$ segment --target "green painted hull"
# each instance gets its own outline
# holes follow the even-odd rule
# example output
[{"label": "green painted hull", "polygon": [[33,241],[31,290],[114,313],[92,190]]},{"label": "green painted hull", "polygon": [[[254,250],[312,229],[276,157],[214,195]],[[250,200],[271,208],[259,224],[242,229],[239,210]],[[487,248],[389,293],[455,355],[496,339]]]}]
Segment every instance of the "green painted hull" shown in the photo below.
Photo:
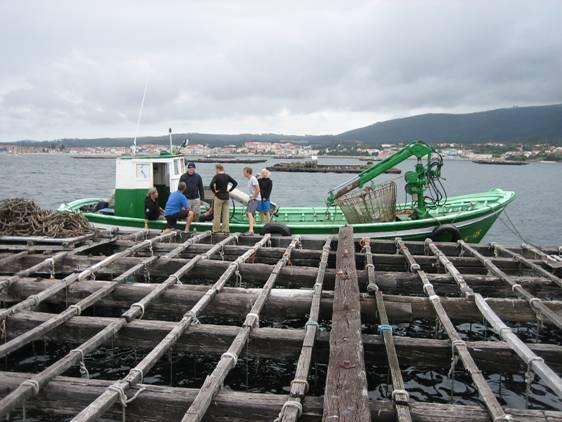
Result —
[{"label": "green painted hull", "polygon": [[[515,193],[496,189],[486,192],[449,198],[445,206],[429,208],[431,217],[424,219],[362,224],[353,224],[355,236],[388,239],[399,237],[408,240],[423,240],[430,236],[434,229],[439,225],[452,224],[458,228],[463,239],[468,242],[477,243],[483,238],[503,210],[515,197]],[[293,234],[312,235],[326,235],[337,234],[340,227],[347,222],[339,208],[309,207],[307,208],[281,208],[273,221],[287,225]],[[61,205],[60,210],[81,212],[94,224],[103,227],[118,227],[126,229],[140,229],[144,227],[144,220],[140,218],[123,217],[87,212],[88,208],[100,201],[100,198],[88,198]],[[248,232],[248,226],[243,207],[236,206],[231,212],[232,217],[230,227],[231,232]],[[203,231],[211,229],[211,223],[192,223],[192,231]],[[162,229],[166,226],[164,220],[149,222],[150,229]],[[411,208],[411,204],[398,205],[398,210]],[[258,233],[263,225],[257,223],[255,230]]]}]

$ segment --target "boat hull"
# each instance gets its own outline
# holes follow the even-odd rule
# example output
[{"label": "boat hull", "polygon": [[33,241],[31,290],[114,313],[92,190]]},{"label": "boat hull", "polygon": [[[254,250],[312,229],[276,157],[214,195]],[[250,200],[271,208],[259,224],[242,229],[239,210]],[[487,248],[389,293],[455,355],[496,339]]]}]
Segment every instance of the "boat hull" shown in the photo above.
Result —
[{"label": "boat hull", "polygon": [[[446,207],[435,209],[432,217],[424,219],[362,224],[353,224],[355,237],[367,237],[375,239],[392,239],[399,237],[408,240],[423,240],[429,237],[438,226],[449,224],[454,225],[459,231],[463,240],[474,243],[480,242],[501,213],[514,198],[514,193],[495,189],[485,193],[461,196],[449,199]],[[340,209],[312,208],[286,208],[280,210],[274,220],[287,226],[293,234],[312,236],[323,236],[337,234],[340,227],[346,222]],[[97,202],[99,198],[89,198],[62,205],[59,210],[82,212],[90,222],[101,228],[118,228],[125,231],[143,229],[144,219],[101,214],[82,211]],[[232,212],[230,232],[248,232],[248,224],[241,207],[236,205]],[[202,231],[211,230],[212,226],[210,222],[192,223],[191,231]],[[160,230],[166,227],[164,219],[149,222],[149,228]],[[261,231],[262,225],[257,223],[255,232]],[[407,209],[410,204],[403,204],[397,208]],[[183,224],[179,223],[179,228],[183,229]]]}]

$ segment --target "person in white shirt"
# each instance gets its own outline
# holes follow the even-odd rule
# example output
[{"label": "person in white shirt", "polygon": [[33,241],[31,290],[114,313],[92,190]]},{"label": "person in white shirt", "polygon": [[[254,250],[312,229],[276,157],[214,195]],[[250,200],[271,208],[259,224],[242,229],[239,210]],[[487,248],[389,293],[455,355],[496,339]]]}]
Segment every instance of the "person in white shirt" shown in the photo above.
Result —
[{"label": "person in white shirt", "polygon": [[257,178],[253,175],[253,171],[251,167],[245,167],[243,171],[244,176],[248,179],[248,189],[249,199],[246,210],[246,214],[248,219],[249,225],[249,230],[248,234],[253,236],[254,232],[255,218],[255,213],[258,205],[258,201],[261,200],[259,184]]}]

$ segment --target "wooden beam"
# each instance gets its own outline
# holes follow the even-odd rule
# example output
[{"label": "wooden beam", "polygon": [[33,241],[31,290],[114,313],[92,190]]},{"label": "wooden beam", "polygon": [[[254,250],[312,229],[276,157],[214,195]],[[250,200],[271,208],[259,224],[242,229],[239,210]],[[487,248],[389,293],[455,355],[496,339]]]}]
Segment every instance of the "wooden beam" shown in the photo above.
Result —
[{"label": "wooden beam", "polygon": [[[86,379],[58,376],[38,395],[34,399],[25,403],[28,409],[39,411],[43,414],[65,418],[72,417],[110,385],[113,381]],[[127,422],[164,422],[179,419],[196,396],[197,389],[162,386],[143,384],[144,390],[137,399],[127,405],[126,414]],[[274,419],[285,401],[286,395],[251,393],[222,390],[217,396],[209,410],[207,417],[210,422],[224,422],[231,420],[254,422]],[[489,422],[489,417],[483,408],[476,406],[471,406],[412,402],[411,407],[414,420],[422,422]],[[530,422],[562,422],[562,412],[538,410],[507,409],[516,420],[524,420]],[[393,422],[395,417],[392,402],[385,400],[371,400],[370,407],[373,421],[382,422]],[[0,372],[0,397],[5,395],[22,382],[30,377],[29,373]],[[304,405],[302,420],[308,422],[320,421],[322,416],[322,397],[308,397]],[[122,406],[115,406],[105,415],[112,420],[122,421]]]},{"label": "wooden beam", "polygon": [[[247,351],[249,357],[285,360],[295,360],[299,355],[304,339],[305,330],[295,329],[265,328],[255,328],[251,333],[250,346]],[[402,366],[419,366],[422,362],[424,367],[441,368],[444,361],[449,361],[451,357],[451,344],[445,340],[403,337],[394,336],[394,341]],[[201,324],[190,327],[189,331],[181,336],[175,346],[175,350],[198,354],[222,354],[225,344],[231,343],[236,334],[237,326]],[[477,341],[467,342],[467,346],[482,370],[503,373],[519,373],[527,368],[521,360],[513,359],[516,355],[503,341]],[[143,351],[150,350],[173,328],[174,322],[147,320],[134,320],[120,331],[113,341],[116,347],[133,348]],[[58,344],[79,344],[90,338],[105,327],[114,323],[117,318],[79,316],[71,319],[65,325],[45,334],[42,338]],[[17,314],[7,319],[7,339],[11,339],[47,321],[53,314],[26,311]],[[385,366],[386,358],[384,344],[381,336],[373,334],[363,334],[362,338],[366,360]],[[562,345],[528,343],[528,347],[544,359],[546,363],[558,371],[562,371]],[[314,362],[328,363],[329,347],[329,332],[318,332],[314,346]]]},{"label": "wooden beam", "polygon": [[[181,317],[183,308],[195,304],[208,288],[206,286],[185,284],[171,286],[145,310],[147,318],[169,320]],[[313,292],[305,289],[274,289],[264,310],[265,320],[276,321],[289,318],[303,318],[310,308]],[[383,295],[390,323],[408,322],[417,319],[434,319],[433,309],[428,299],[423,297],[392,295]],[[206,312],[206,316],[211,317],[221,316],[230,317],[238,317],[250,308],[252,299],[257,293],[258,289],[249,289],[226,287],[221,295],[217,296]],[[96,315],[115,316],[115,309],[122,309],[141,299],[155,288],[155,284],[136,283],[119,285],[113,294],[96,303]],[[489,298],[487,302],[504,321],[529,322],[535,321],[535,314],[526,301],[518,299]],[[18,301],[43,290],[59,281],[48,279],[36,279],[26,278],[13,285],[6,291],[0,293],[0,299],[9,302]],[[442,303],[448,313],[455,321],[472,322],[481,322],[481,315],[474,302],[465,298],[441,297]],[[61,292],[47,299],[46,303],[60,305],[73,304],[111,282],[84,280],[69,287],[68,294]],[[361,294],[361,304],[362,320],[367,323],[377,322],[375,300],[367,294]],[[323,291],[320,310],[320,320],[330,319],[332,310],[333,292]],[[562,316],[562,301],[545,301],[551,310]],[[177,306],[170,307],[168,303],[173,303]]]},{"label": "wooden beam", "polygon": [[352,227],[346,225],[339,230],[336,266],[336,281],[330,337],[330,356],[328,366],[324,397],[323,420],[332,422],[359,421],[370,421],[369,401],[361,334],[361,322],[360,295],[357,280]]}]

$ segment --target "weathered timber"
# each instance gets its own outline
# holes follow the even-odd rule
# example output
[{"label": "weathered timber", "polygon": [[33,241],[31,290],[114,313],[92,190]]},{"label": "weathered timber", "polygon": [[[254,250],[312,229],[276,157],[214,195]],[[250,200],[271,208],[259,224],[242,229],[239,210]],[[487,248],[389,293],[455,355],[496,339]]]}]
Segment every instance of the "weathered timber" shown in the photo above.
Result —
[{"label": "weathered timber", "polygon": [[562,391],[562,381],[554,371],[545,364],[543,359],[539,357],[529,349],[495,313],[480,293],[475,294],[465,281],[462,274],[454,267],[443,253],[429,240],[427,243],[431,251],[438,257],[440,261],[454,278],[466,297],[472,297],[483,316],[486,320],[513,351],[525,362],[528,375],[536,373],[560,396]]},{"label": "weathered timber", "polygon": [[[144,248],[151,248],[154,243],[161,241],[174,235],[172,232],[158,237],[152,240],[146,240],[127,249],[107,257],[79,273],[75,272],[66,277],[48,288],[36,294],[30,296],[9,308],[0,310],[0,321],[4,320],[7,316],[25,309],[29,309],[35,306],[74,283],[85,279],[95,274],[97,270],[109,264],[118,258],[130,255]],[[54,256],[50,264],[54,266],[56,261]],[[8,285],[13,282],[16,280],[12,280]]]},{"label": "weathered timber", "polygon": [[530,245],[524,243],[521,245],[521,249],[530,253],[535,257],[542,259],[545,264],[553,269],[558,269],[562,268],[562,247],[559,247],[558,250],[553,253],[546,253],[542,250]]},{"label": "weathered timber", "polygon": [[450,376],[454,380],[455,369],[457,361],[459,357],[464,367],[471,377],[473,382],[477,389],[493,421],[502,420],[508,420],[509,416],[505,412],[471,355],[464,340],[462,340],[444,308],[439,297],[435,293],[433,287],[418,264],[405,245],[399,238],[396,241],[398,251],[405,256],[411,271],[417,274],[423,284],[423,288],[430,300],[432,304],[436,314],[448,337],[451,341],[453,357],[451,363]]},{"label": "weathered timber", "polygon": [[15,261],[16,261],[20,258],[26,255],[31,251],[27,250],[23,250],[23,251],[12,254],[10,254],[7,256],[1,258],[0,261],[0,266],[4,266],[9,263]]},{"label": "weathered timber", "polygon": [[537,317],[541,319],[545,317],[560,329],[562,329],[562,317],[556,314],[556,312],[549,308],[543,300],[534,296],[520,285],[519,285],[508,275],[493,263],[491,259],[483,256],[473,248],[461,240],[459,242],[462,248],[470,253],[478,259],[488,270],[508,284],[517,294],[528,302],[532,309],[534,309],[537,313]]},{"label": "weathered timber", "polygon": [[[123,379],[113,384],[101,395],[72,420],[77,421],[89,421],[98,418],[111,408],[116,401],[126,395],[128,389],[143,381],[144,377],[162,356],[176,343],[178,339],[192,324],[197,322],[199,315],[222,289],[227,280],[235,273],[238,263],[243,262],[252,257],[270,238],[266,235],[258,242],[233,262],[221,277],[191,309],[186,312],[182,318],[170,331],[142,361],[129,371],[128,375]],[[220,250],[232,239],[236,239],[238,235],[233,235],[218,244]],[[214,249],[212,253],[208,251],[204,257],[208,257],[217,252]],[[135,318],[134,312],[127,319]],[[146,297],[151,297],[153,291]],[[131,312],[130,309],[124,316]],[[140,307],[144,312],[144,306]],[[194,264],[193,259],[189,262]]]},{"label": "weathered timber", "polygon": [[[250,338],[250,346],[246,351],[250,357],[284,360],[294,360],[298,358],[305,338],[305,331],[301,329],[282,329],[265,327],[253,329]],[[403,366],[420,366],[431,368],[442,368],[442,362],[451,360],[451,343],[447,340],[401,337],[394,336],[394,343],[401,362]],[[224,351],[224,345],[232,342],[238,330],[236,326],[201,324],[191,326],[189,330],[180,337],[174,346],[174,350],[198,354],[221,355]],[[506,373],[519,373],[527,368],[523,361],[518,359],[514,351],[504,341],[475,341],[467,343],[467,347],[480,368],[491,372]],[[151,350],[173,327],[176,322],[145,320],[132,321],[120,331],[113,341],[115,347],[134,348],[140,351]],[[78,344],[84,342],[104,328],[116,322],[117,318],[79,316],[73,318],[64,325],[46,333],[42,338],[57,344]],[[14,338],[52,318],[52,314],[25,311],[7,318],[7,340]],[[386,360],[386,353],[383,339],[380,335],[364,334],[362,338],[366,362],[376,362],[384,367]],[[557,371],[562,371],[562,346],[550,344],[530,343],[525,345]],[[317,332],[313,357],[315,362],[327,363],[329,352],[329,332]]]},{"label": "weathered timber", "polygon": [[[398,272],[376,271],[377,283],[385,293],[418,294],[423,293],[420,284],[415,275],[405,271],[403,266]],[[499,278],[494,276],[471,274],[464,274],[465,279],[470,282],[474,289],[488,296],[512,297],[516,296],[508,285]],[[285,287],[295,287],[312,288],[316,277],[317,267],[292,266],[283,269],[279,276],[278,285]],[[550,297],[562,297],[562,293],[558,287],[552,285],[546,278],[529,276],[512,276],[513,280],[533,292]],[[81,271],[101,261],[104,257],[90,256],[73,256],[62,259],[57,265],[57,274],[69,274],[75,271]],[[198,261],[191,274],[198,279],[215,279],[219,277],[229,264],[229,262],[203,259]],[[251,263],[253,264],[241,264],[239,269],[245,281],[262,285],[274,266],[269,264]],[[119,259],[107,266],[98,270],[96,278],[100,280],[110,280],[114,276],[141,262],[143,258],[128,257]],[[183,259],[169,259],[162,257],[150,267],[150,272],[153,277],[167,277],[170,273],[182,267],[187,261]],[[456,295],[456,289],[454,285],[454,279],[448,274],[426,273],[429,279],[441,295]],[[334,290],[335,270],[327,268],[325,278],[325,289]],[[367,271],[357,270],[360,291],[365,292],[367,285]],[[37,261],[38,257],[24,257],[20,259],[21,265],[27,266]],[[17,271],[18,264],[8,265],[0,270],[6,273]],[[38,275],[50,275],[46,268],[32,272]]]},{"label": "weathered timber", "polygon": [[[161,297],[155,298],[145,312],[148,318],[170,320],[182,317],[182,307],[192,306],[207,290],[207,286],[186,284],[180,285],[174,284],[163,292]],[[313,294],[309,289],[274,289],[264,310],[264,318],[275,321],[291,318],[302,318],[310,308]],[[424,297],[391,295],[383,295],[391,323],[407,322],[417,319],[434,319],[434,314],[429,300]],[[118,285],[112,295],[106,297],[96,303],[96,314],[111,316],[155,290],[158,285],[143,283],[126,284]],[[223,294],[217,296],[206,312],[209,317],[219,316],[236,317],[250,309],[252,299],[260,289],[250,289],[225,287]],[[490,298],[486,300],[502,320],[516,322],[536,322],[535,313],[526,301],[520,299]],[[45,301],[50,304],[59,305],[74,304],[111,282],[85,280],[69,287],[67,292],[60,292]],[[472,300],[454,297],[442,297],[441,302],[454,321],[475,322],[481,321],[480,313]],[[27,278],[22,280],[0,295],[0,299],[9,302],[20,300],[43,290],[49,286],[57,283],[57,280],[44,279],[40,280]],[[377,322],[374,299],[366,294],[361,294],[361,304],[362,320],[367,323]],[[320,310],[320,320],[330,319],[332,309],[333,291],[323,291]],[[547,301],[548,306],[559,315],[562,315],[562,301]],[[170,302],[176,305],[169,306]]]},{"label": "weathered timber", "polygon": [[347,225],[339,229],[336,269],[336,281],[330,338],[330,353],[324,397],[323,414],[323,421],[370,421],[370,415],[368,394],[361,331],[360,295],[357,280],[352,227]]},{"label": "weathered timber", "polygon": [[[64,311],[37,327],[6,343],[0,345],[0,357],[3,357],[56,327],[63,324],[75,315],[80,315],[82,311],[93,305],[101,299],[113,293],[119,284],[125,282],[128,278],[152,263],[160,257],[156,255],[144,259],[142,263],[137,264],[116,278],[110,283],[99,289],[77,303],[70,306]],[[175,256],[195,242],[211,235],[209,231],[195,236],[174,249],[167,254],[168,258]],[[161,240],[160,236],[146,241],[153,244]]]},{"label": "weathered timber", "polygon": [[204,417],[210,406],[212,401],[224,384],[226,377],[232,368],[236,366],[238,359],[249,339],[251,332],[254,327],[259,326],[260,314],[271,291],[275,285],[275,281],[280,270],[286,265],[299,241],[299,236],[296,236],[286,250],[282,257],[277,264],[255,300],[250,311],[247,315],[243,324],[227,351],[221,357],[213,371],[205,380],[194,401],[188,409],[182,419],[182,422],[200,422]]},{"label": "weathered timber", "polygon": [[304,328],[305,332],[301,351],[298,360],[294,378],[290,384],[290,393],[288,399],[283,405],[279,414],[278,419],[282,422],[290,422],[297,421],[301,413],[302,401],[309,388],[308,377],[314,347],[319,326],[318,322],[323,283],[332,239],[328,238],[324,244],[316,281],[314,285],[314,291],[308,320]]},{"label": "weathered timber", "polygon": [[[94,350],[111,338],[132,319],[142,317],[144,307],[138,303],[134,303],[129,309],[131,313],[128,318],[124,316],[100,331],[88,340],[80,345],[80,347],[72,350],[66,355],[33,377],[25,381],[17,388],[0,401],[0,416],[4,416],[9,413],[12,409],[29,398],[37,395],[45,385],[46,385],[56,376],[60,375],[70,368],[83,360],[85,355]],[[170,276],[168,280],[151,291],[147,296],[155,298],[162,294],[164,290],[177,280],[182,275],[189,271],[193,266],[196,260],[192,260]],[[222,246],[237,236],[231,236],[218,244],[212,249],[207,252],[207,257],[219,250]]]},{"label": "weathered timber", "polygon": [[[34,400],[27,403],[27,408],[62,417],[68,417],[75,414],[110,385],[113,381],[74,378],[58,376]],[[186,409],[193,401],[197,393],[197,389],[160,386],[144,384],[138,386],[144,389],[139,398],[129,403],[126,409],[126,417],[128,422],[163,422],[180,419]],[[216,397],[207,415],[208,420],[214,422],[224,422],[233,420],[255,422],[274,419],[280,406],[284,403],[286,395],[264,394],[229,391],[221,391]],[[485,410],[477,406],[472,406],[411,402],[411,409],[414,420],[422,422],[489,422],[489,416]],[[516,420],[524,420],[530,422],[562,422],[562,412],[538,410],[507,409]],[[370,407],[373,421],[391,422],[396,419],[391,401],[371,400]],[[320,421],[322,416],[322,397],[308,397],[304,404],[302,420],[306,422]],[[5,394],[31,375],[26,373],[0,372],[0,396]],[[122,421],[122,412],[119,407],[115,406],[105,415],[112,420]]]},{"label": "weathered timber", "polygon": [[394,338],[392,332],[392,327],[390,326],[383,295],[377,284],[375,276],[375,268],[373,262],[370,243],[368,238],[363,241],[365,255],[367,259],[366,266],[369,280],[368,289],[375,297],[376,308],[379,316],[380,322],[378,329],[379,334],[383,337],[384,344],[391,376],[391,380],[393,389],[392,396],[398,421],[407,422],[412,421],[409,409],[409,395],[406,390],[400,369],[399,361],[394,342]]},{"label": "weathered timber", "polygon": [[562,280],[554,274],[548,271],[539,265],[529,259],[524,257],[521,255],[511,251],[508,249],[496,243],[491,243],[491,247],[497,252],[512,257],[515,262],[519,262],[531,269],[535,271],[542,276],[548,279],[558,286],[558,287],[562,287]]}]

